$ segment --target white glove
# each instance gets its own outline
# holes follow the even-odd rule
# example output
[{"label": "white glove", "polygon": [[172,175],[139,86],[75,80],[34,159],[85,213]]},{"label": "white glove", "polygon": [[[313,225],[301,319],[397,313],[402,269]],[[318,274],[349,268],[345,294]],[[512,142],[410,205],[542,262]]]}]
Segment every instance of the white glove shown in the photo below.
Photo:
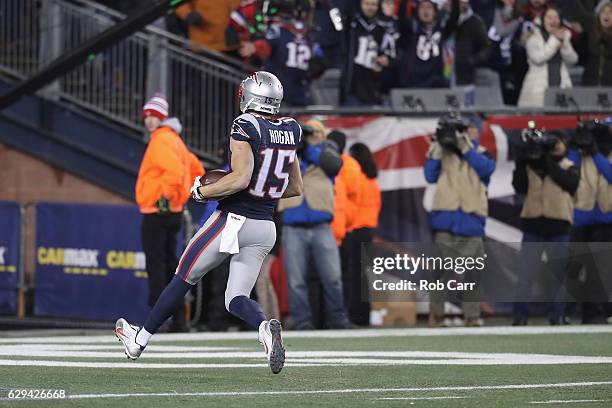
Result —
[{"label": "white glove", "polygon": [[201,180],[201,176],[197,176],[199,177],[196,177],[192,186],[190,190],[192,198],[196,201],[199,202],[205,202],[208,200],[202,196],[199,191],[199,187],[203,186],[202,185]]},{"label": "white glove", "polygon": [[438,160],[442,159],[443,150],[440,144],[436,141],[432,141],[429,148],[427,155],[427,157],[434,160]]},{"label": "white glove", "polygon": [[458,137],[458,147],[461,151],[463,155],[469,152],[474,146],[472,142],[472,141],[467,133],[461,133]]}]

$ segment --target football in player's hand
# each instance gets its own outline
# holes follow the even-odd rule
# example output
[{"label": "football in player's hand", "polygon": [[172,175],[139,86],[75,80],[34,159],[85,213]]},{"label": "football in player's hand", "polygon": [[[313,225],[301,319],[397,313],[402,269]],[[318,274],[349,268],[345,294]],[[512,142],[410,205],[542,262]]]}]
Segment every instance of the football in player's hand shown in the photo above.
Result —
[{"label": "football in player's hand", "polygon": [[[202,178],[202,185],[206,185],[213,184],[217,182],[222,178],[228,174],[228,172],[224,170],[220,169],[215,170],[207,171],[205,175]],[[218,201],[223,199],[227,196],[218,197],[212,198],[209,200]]]},{"label": "football in player's hand", "polygon": [[220,169],[216,169],[216,170],[207,171],[203,177],[202,184],[205,185],[213,184],[220,180],[223,177],[229,173],[224,170]]}]

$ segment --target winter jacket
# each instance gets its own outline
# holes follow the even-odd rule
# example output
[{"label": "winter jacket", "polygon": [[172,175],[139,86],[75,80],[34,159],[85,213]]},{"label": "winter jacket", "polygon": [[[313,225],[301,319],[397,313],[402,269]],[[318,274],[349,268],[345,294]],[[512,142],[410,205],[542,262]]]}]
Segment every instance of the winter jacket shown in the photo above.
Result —
[{"label": "winter jacket", "polygon": [[336,240],[336,243],[339,247],[347,233],[347,200],[348,202],[346,186],[342,178],[336,177],[334,185],[334,191],[335,195],[333,219],[330,226]]},{"label": "winter jacket", "polygon": [[303,194],[299,196],[280,200],[278,206],[278,211],[283,211],[283,223],[286,225],[313,225],[331,222],[333,218],[334,210],[334,183],[333,178],[327,176],[319,166],[319,157],[326,144],[322,143],[317,145],[308,145],[300,155],[300,164],[303,181]]},{"label": "winter jacket", "polygon": [[607,223],[612,223],[612,162],[600,153],[593,155],[581,155],[578,150],[570,150],[567,158],[580,167],[580,181],[575,196],[574,225],[579,227]]},{"label": "winter jacket", "polygon": [[204,47],[221,52],[230,51],[238,48],[235,46],[230,47],[226,45],[225,36],[226,30],[230,22],[230,14],[240,6],[241,0],[192,0],[176,8],[176,15],[181,19],[189,23],[188,15],[192,12],[196,12],[201,18],[201,24],[192,24],[188,25],[188,32],[190,40]]},{"label": "winter jacket", "polygon": [[612,87],[612,34],[605,35],[597,34],[596,29],[592,29],[585,33],[587,40],[585,47],[586,52],[584,66],[584,70],[582,80],[582,86],[599,86]]},{"label": "winter jacket", "polygon": [[488,38],[486,26],[481,18],[470,10],[466,14],[461,16],[459,20],[459,24],[455,36],[455,80],[457,85],[471,85],[475,83],[476,69],[479,66],[487,62],[492,50],[492,45]]},{"label": "winter jacket", "polygon": [[526,194],[521,215],[523,232],[544,236],[551,236],[569,233],[573,218],[573,196],[578,188],[580,177],[579,168],[566,158],[558,162],[548,157],[536,162],[528,162],[523,159],[517,160],[512,183],[515,190],[518,194]]},{"label": "winter jacket", "polygon": [[179,121],[175,118],[171,118],[164,121],[159,128],[152,132],[150,141],[145,152],[139,171],[135,191],[136,201],[142,214],[158,213],[156,203],[163,197],[169,200],[169,208],[171,212],[181,212],[190,195],[190,188],[195,178],[204,174],[204,169],[197,157],[190,152],[179,135],[182,129]]},{"label": "winter jacket", "polygon": [[536,28],[527,40],[526,46],[529,68],[523,84],[518,103],[519,106],[530,107],[543,107],[545,92],[549,85],[548,64],[558,51],[560,51],[562,61],[560,69],[561,79],[560,88],[571,88],[572,84],[567,67],[576,64],[578,60],[578,56],[571,45],[569,32],[567,32],[563,42],[556,37],[552,35],[546,41],[540,29]]},{"label": "winter jacket", "polygon": [[361,171],[359,176],[361,179],[360,185],[361,187],[361,191],[358,197],[357,206],[357,211],[352,225],[353,229],[368,228],[378,228],[378,220],[382,204],[381,201],[381,193],[379,185],[376,179],[369,178]]},{"label": "winter jacket", "polygon": [[430,183],[438,183],[433,207],[430,216],[432,227],[435,231],[443,231],[465,236],[484,236],[484,230],[487,213],[487,200],[486,191],[491,176],[495,169],[495,161],[474,141],[474,147],[464,155],[459,156],[455,153],[444,152],[442,160],[427,159],[424,169],[426,181]]},{"label": "winter jacket", "polygon": [[570,0],[566,2],[567,7],[564,8],[564,17],[570,21],[574,21],[578,22],[586,29],[592,24],[594,11],[596,7],[600,0]]},{"label": "winter jacket", "polygon": [[358,162],[351,156],[347,154],[342,154],[343,165],[337,177],[342,179],[346,188],[347,201],[346,204],[346,225],[347,233],[353,230],[356,214],[358,210],[358,204],[362,190],[361,185],[361,168]]}]

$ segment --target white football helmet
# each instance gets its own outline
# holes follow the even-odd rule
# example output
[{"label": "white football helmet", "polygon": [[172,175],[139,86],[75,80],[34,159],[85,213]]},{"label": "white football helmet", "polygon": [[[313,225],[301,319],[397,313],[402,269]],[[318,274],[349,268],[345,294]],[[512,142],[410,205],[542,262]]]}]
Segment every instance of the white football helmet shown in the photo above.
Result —
[{"label": "white football helmet", "polygon": [[268,114],[278,114],[283,96],[283,86],[279,80],[274,74],[264,71],[258,71],[244,79],[240,85],[238,92],[238,98],[240,106],[240,110],[243,114],[248,110],[252,110],[258,112]]}]

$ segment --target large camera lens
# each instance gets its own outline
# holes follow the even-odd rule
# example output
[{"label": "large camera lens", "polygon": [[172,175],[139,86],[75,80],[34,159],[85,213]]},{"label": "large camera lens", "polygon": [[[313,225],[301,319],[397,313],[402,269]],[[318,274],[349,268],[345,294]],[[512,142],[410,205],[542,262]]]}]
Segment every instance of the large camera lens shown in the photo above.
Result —
[{"label": "large camera lens", "polygon": [[457,139],[455,129],[451,127],[447,126],[442,126],[436,130],[436,139],[442,146],[446,148],[455,147],[457,144]]}]

